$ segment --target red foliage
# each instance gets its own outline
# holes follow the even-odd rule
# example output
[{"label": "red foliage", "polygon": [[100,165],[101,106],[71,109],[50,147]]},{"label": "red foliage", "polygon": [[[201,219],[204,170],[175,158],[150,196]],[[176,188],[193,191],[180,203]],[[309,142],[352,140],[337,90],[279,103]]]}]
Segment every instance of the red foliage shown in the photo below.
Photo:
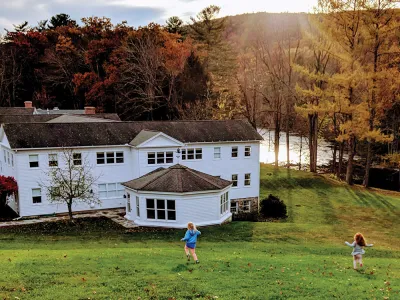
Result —
[{"label": "red foliage", "polygon": [[0,197],[5,195],[7,196],[18,192],[18,187],[17,183],[13,177],[8,176],[8,177],[0,175]]}]

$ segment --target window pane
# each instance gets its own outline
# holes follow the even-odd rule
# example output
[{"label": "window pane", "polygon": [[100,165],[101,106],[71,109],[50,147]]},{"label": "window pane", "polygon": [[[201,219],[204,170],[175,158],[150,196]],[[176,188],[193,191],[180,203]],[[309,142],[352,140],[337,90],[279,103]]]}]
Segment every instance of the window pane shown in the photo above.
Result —
[{"label": "window pane", "polygon": [[124,161],[124,159],[123,152],[116,152],[116,163],[123,163]]},{"label": "window pane", "polygon": [[154,203],[155,205],[154,200],[155,199],[146,199],[146,207],[149,208],[155,208]]},{"label": "window pane", "polygon": [[106,159],[107,163],[107,164],[111,164],[115,163],[115,161],[114,152],[108,152],[106,153],[107,161]]},{"label": "window pane", "polygon": [[105,191],[100,191],[99,193],[99,197],[102,198],[107,198],[107,192]]},{"label": "window pane", "polygon": [[33,203],[41,203],[41,196],[37,196],[35,197],[32,198]]},{"label": "window pane", "polygon": [[170,210],[175,210],[175,200],[167,200],[167,209]]},{"label": "window pane", "polygon": [[157,200],[157,209],[165,209],[165,201],[163,200]]},{"label": "window pane", "polygon": [[148,164],[155,164],[155,153],[148,153]]},{"label": "window pane", "polygon": [[35,196],[41,196],[41,189],[32,189],[32,195]]},{"label": "window pane", "polygon": [[176,212],[174,211],[169,211],[167,212],[168,216],[168,220],[176,220]]},{"label": "window pane", "polygon": [[103,152],[98,152],[97,155],[97,164],[104,164],[105,162],[105,156]]},{"label": "window pane", "polygon": [[99,191],[106,191],[107,189],[106,188],[106,184],[100,184],[98,185]]},{"label": "window pane", "polygon": [[250,146],[246,146],[245,149],[245,156],[247,157],[251,156],[251,147]]},{"label": "window pane", "polygon": [[149,209],[147,211],[147,218],[150,219],[155,219],[155,210]]},{"label": "window pane", "polygon": [[181,151],[182,155],[182,160],[186,160],[187,156],[186,154],[187,154],[186,150],[184,149]]},{"label": "window pane", "polygon": [[248,172],[246,175],[245,173],[245,179],[250,179],[250,175],[251,176]]},{"label": "window pane", "polygon": [[238,147],[232,147],[232,157],[238,157]]},{"label": "window pane", "polygon": [[30,168],[35,168],[39,167],[39,163],[37,162],[30,162]]},{"label": "window pane", "polygon": [[193,160],[194,158],[194,149],[187,149],[187,154],[188,152],[187,157],[188,160]]},{"label": "window pane", "polygon": [[157,210],[157,219],[160,219],[165,220],[166,216],[165,215],[165,210]]},{"label": "window pane", "polygon": [[[30,162],[34,162],[38,161],[38,155],[29,155],[29,160]],[[6,156],[5,157],[6,159]]]},{"label": "window pane", "polygon": [[196,156],[195,158],[198,159],[202,159],[202,149],[200,148],[198,148],[195,150]]},{"label": "window pane", "polygon": [[165,156],[164,152],[157,152],[157,164],[163,164],[164,162],[164,154]]},{"label": "window pane", "polygon": [[166,152],[166,163],[173,163],[173,152]]}]

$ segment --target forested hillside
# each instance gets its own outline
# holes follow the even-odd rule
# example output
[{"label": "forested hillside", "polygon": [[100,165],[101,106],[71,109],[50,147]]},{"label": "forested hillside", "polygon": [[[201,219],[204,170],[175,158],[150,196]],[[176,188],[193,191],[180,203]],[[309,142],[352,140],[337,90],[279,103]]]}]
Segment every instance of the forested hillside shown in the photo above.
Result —
[{"label": "forested hillside", "polygon": [[[114,24],[106,17],[88,17],[79,21],[63,13],[35,25],[23,23],[4,35],[0,47],[0,106],[22,106],[24,101],[32,100],[37,108],[81,108],[86,105],[96,106],[98,112],[118,113],[123,120],[226,119],[244,117],[255,127],[273,128],[276,159],[278,165],[279,141],[282,132],[286,132],[286,145],[289,149],[289,133],[300,134],[306,138],[310,160],[310,170],[316,173],[318,140],[322,137],[333,142],[332,173],[351,184],[353,180],[353,161],[356,154],[362,157],[365,167],[364,185],[368,186],[370,165],[377,164],[399,168],[400,86],[399,66],[400,60],[400,14],[391,0],[349,0],[337,2],[320,0],[315,15],[258,13],[219,18],[220,7],[214,6],[206,7],[187,24],[177,17],[172,17],[164,24],[133,28],[128,23]],[[286,164],[290,165],[289,150]]]}]

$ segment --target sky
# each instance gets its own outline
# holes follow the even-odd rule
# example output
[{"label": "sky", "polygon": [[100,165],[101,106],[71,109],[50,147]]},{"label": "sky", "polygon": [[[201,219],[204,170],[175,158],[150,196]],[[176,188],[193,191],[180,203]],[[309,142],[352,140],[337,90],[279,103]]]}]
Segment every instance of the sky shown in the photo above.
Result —
[{"label": "sky", "polygon": [[160,24],[164,24],[166,19],[172,16],[178,16],[184,20],[189,21],[190,16],[194,16],[202,9],[212,4],[220,6],[221,10],[220,16],[232,15],[264,11],[269,12],[311,12],[314,5],[316,5],[317,0],[210,0],[0,0],[0,32],[3,32],[3,28],[12,29],[14,24],[20,24],[25,21],[29,22],[30,26],[36,26],[38,21],[48,19],[52,16],[61,13],[65,13],[70,15],[72,19],[79,20],[83,17],[94,16],[103,16],[110,17],[114,24],[127,20],[129,25],[137,27],[137,26],[146,25],[150,22],[155,22]]}]

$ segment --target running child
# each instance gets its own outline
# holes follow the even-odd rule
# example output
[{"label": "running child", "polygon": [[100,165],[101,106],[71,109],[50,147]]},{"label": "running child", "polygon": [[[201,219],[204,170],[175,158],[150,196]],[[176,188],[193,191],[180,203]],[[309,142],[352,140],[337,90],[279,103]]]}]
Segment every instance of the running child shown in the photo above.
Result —
[{"label": "running child", "polygon": [[188,230],[186,232],[185,236],[180,240],[186,242],[184,247],[185,253],[187,257],[187,260],[190,261],[190,256],[189,252],[190,250],[192,256],[195,261],[196,264],[200,263],[195,252],[197,238],[201,233],[201,232],[197,230],[195,225],[191,222],[189,222],[187,226]]},{"label": "running child", "polygon": [[356,271],[357,267],[357,263],[359,263],[360,267],[363,267],[362,259],[362,255],[365,254],[365,249],[364,251],[363,247],[371,247],[374,245],[372,244],[367,244],[364,237],[361,233],[356,233],[354,237],[354,241],[351,244],[346,241],[345,243],[346,245],[354,248],[351,254],[352,256],[353,254],[353,266]]}]

